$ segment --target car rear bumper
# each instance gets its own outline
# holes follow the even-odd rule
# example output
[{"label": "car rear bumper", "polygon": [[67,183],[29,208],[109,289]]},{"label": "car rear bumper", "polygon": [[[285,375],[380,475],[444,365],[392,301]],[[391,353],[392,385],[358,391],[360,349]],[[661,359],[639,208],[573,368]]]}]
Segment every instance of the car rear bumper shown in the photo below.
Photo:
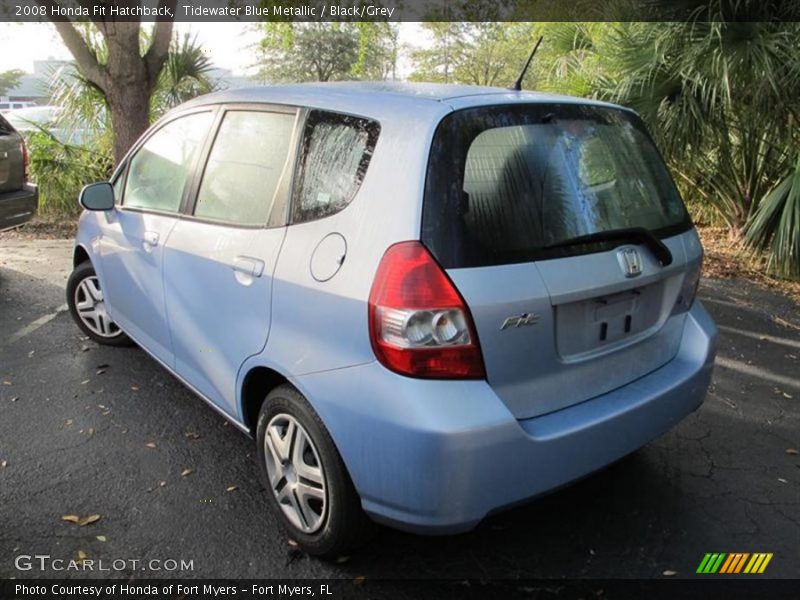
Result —
[{"label": "car rear bumper", "polygon": [[32,219],[36,213],[38,206],[38,187],[31,185],[25,185],[22,189],[11,192],[0,193],[0,231],[18,226]]},{"label": "car rear bumper", "polygon": [[710,381],[716,348],[717,329],[709,315],[698,301],[687,316],[679,353],[670,363],[628,385],[588,401],[525,421],[515,419],[485,381],[425,381],[396,376],[377,363],[303,376],[294,381],[323,418],[347,466],[367,512],[376,520],[421,533],[453,533],[470,529],[489,513],[544,493],[585,476],[634,451],[665,432],[702,404]]}]

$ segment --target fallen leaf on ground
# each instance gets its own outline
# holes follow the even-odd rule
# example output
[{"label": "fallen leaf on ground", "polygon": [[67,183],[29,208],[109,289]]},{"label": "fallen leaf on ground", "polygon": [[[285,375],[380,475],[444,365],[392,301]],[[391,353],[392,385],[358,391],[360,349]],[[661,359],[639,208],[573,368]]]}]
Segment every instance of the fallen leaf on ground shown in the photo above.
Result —
[{"label": "fallen leaf on ground", "polygon": [[107,540],[106,536],[102,535],[98,535],[97,537],[96,535],[96,539],[101,542],[107,542]]},{"label": "fallen leaf on ground", "polygon": [[7,380],[4,380],[3,383],[3,385],[7,385],[8,386],[12,385],[12,382]]},{"label": "fallen leaf on ground", "polygon": [[94,435],[95,431],[95,429],[93,428],[89,428],[87,432],[88,437],[92,437]]},{"label": "fallen leaf on ground", "polygon": [[138,386],[134,385],[132,387],[131,385],[131,390],[136,391],[138,391],[140,388]]},{"label": "fallen leaf on ground", "polygon": [[292,539],[288,539],[288,541],[287,542],[290,547],[294,548],[298,546],[298,545],[296,541]]},{"label": "fallen leaf on ground", "polygon": [[82,380],[81,385],[85,385],[89,383],[91,380],[89,379],[87,379],[83,381]]},{"label": "fallen leaf on ground", "polygon": [[11,400],[11,402],[15,402],[20,399],[19,398],[19,397],[12,397]]},{"label": "fallen leaf on ground", "polygon": [[238,489],[238,486],[234,485],[230,485],[226,490],[228,492],[232,492]]},{"label": "fallen leaf on ground", "polygon": [[68,426],[72,425],[73,421],[72,419],[68,419],[65,423],[66,426]]},{"label": "fallen leaf on ground", "polygon": [[96,371],[96,375],[101,375],[105,373],[106,371],[106,369],[99,369]]},{"label": "fallen leaf on ground", "polygon": [[788,399],[792,399],[792,395],[789,394],[785,392],[783,392],[783,396]]},{"label": "fallen leaf on ground", "polygon": [[366,577],[364,576],[358,576],[353,579],[354,586],[355,585],[362,585],[365,581]]},{"label": "fallen leaf on ground", "polygon": [[351,557],[347,556],[341,556],[336,559],[336,563],[339,564],[343,564],[349,561]]},{"label": "fallen leaf on ground", "polygon": [[787,448],[785,452],[790,455],[796,455],[800,454],[800,453],[797,449],[793,448]]},{"label": "fallen leaf on ground", "polygon": [[160,481],[159,484],[160,487],[162,487],[166,486],[167,482],[165,481]]},{"label": "fallen leaf on ground", "polygon": [[77,523],[80,521],[80,517],[77,515],[68,514],[70,515],[63,515],[61,518],[62,521]]},{"label": "fallen leaf on ground", "polygon": [[87,555],[84,551],[80,550],[77,551],[77,556],[78,562],[82,563],[87,560]]},{"label": "fallen leaf on ground", "polygon": [[4,468],[7,467],[8,463],[8,461],[7,460],[4,460],[0,461],[0,468]]},{"label": "fallen leaf on ground", "polygon": [[200,438],[200,436],[197,432],[191,431],[185,433],[185,437],[192,440],[196,440]]},{"label": "fallen leaf on ground", "polygon": [[786,479],[782,478],[777,478],[778,482],[784,483],[784,484],[789,482]]},{"label": "fallen leaf on ground", "polygon": [[106,410],[107,408],[107,407],[101,404],[99,404],[96,406],[102,410]]},{"label": "fallen leaf on ground", "polygon": [[155,442],[149,442],[144,445],[148,448],[154,449],[157,447]]},{"label": "fallen leaf on ground", "polygon": [[101,519],[101,515],[97,514],[93,514],[83,518],[77,524],[82,527],[96,522]]},{"label": "fallen leaf on ground", "polygon": [[665,570],[664,572],[663,570],[663,575],[669,577],[674,576],[678,573],[676,571],[672,570]]},{"label": "fallen leaf on ground", "polygon": [[186,477],[192,473],[193,471],[193,470],[189,468],[182,470],[181,475],[182,477]]}]

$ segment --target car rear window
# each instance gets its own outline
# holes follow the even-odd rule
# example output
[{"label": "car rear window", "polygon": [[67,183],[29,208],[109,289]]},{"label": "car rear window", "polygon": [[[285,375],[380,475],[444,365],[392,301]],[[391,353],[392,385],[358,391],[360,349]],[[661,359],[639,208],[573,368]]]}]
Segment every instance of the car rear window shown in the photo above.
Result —
[{"label": "car rear window", "polygon": [[482,266],[531,261],[599,251],[612,247],[609,242],[560,246],[564,242],[582,235],[642,226],[662,238],[690,228],[691,221],[661,157],[640,119],[626,110],[585,105],[536,104],[481,107],[454,112],[440,123],[433,140],[427,173],[422,228],[422,240],[445,268]]}]

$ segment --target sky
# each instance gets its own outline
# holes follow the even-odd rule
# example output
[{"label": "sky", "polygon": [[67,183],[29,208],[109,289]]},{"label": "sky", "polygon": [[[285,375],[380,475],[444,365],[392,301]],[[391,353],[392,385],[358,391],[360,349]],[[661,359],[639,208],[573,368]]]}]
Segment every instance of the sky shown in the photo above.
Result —
[{"label": "sky", "polygon": [[[255,56],[252,48],[259,38],[253,23],[193,23],[182,22],[174,24],[179,33],[188,32],[196,34],[215,66],[232,70],[236,74],[246,74],[251,71]],[[57,59],[72,59],[52,25],[36,23],[0,23],[0,70],[21,69],[26,72],[32,72],[34,60]],[[422,46],[427,38],[418,23],[400,23],[400,43]],[[407,70],[407,66],[402,60],[399,69],[402,76]]]}]

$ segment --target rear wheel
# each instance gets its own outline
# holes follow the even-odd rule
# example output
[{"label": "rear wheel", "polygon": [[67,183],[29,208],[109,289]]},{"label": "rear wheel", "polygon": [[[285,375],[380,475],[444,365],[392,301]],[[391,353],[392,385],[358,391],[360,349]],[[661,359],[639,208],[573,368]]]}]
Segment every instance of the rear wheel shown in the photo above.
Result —
[{"label": "rear wheel", "polygon": [[270,392],[262,406],[257,427],[257,455],[261,474],[270,496],[270,505],[283,524],[291,538],[307,553],[326,558],[333,558],[343,555],[365,541],[372,528],[371,523],[362,510],[360,500],[339,454],[323,423],[304,397],[291,386],[283,385]]},{"label": "rear wheel", "polygon": [[67,284],[67,302],[71,315],[81,330],[93,340],[101,344],[116,346],[123,346],[132,345],[132,341],[113,321],[107,311],[105,302],[98,277],[90,261],[86,261],[77,266],[69,277]]}]

